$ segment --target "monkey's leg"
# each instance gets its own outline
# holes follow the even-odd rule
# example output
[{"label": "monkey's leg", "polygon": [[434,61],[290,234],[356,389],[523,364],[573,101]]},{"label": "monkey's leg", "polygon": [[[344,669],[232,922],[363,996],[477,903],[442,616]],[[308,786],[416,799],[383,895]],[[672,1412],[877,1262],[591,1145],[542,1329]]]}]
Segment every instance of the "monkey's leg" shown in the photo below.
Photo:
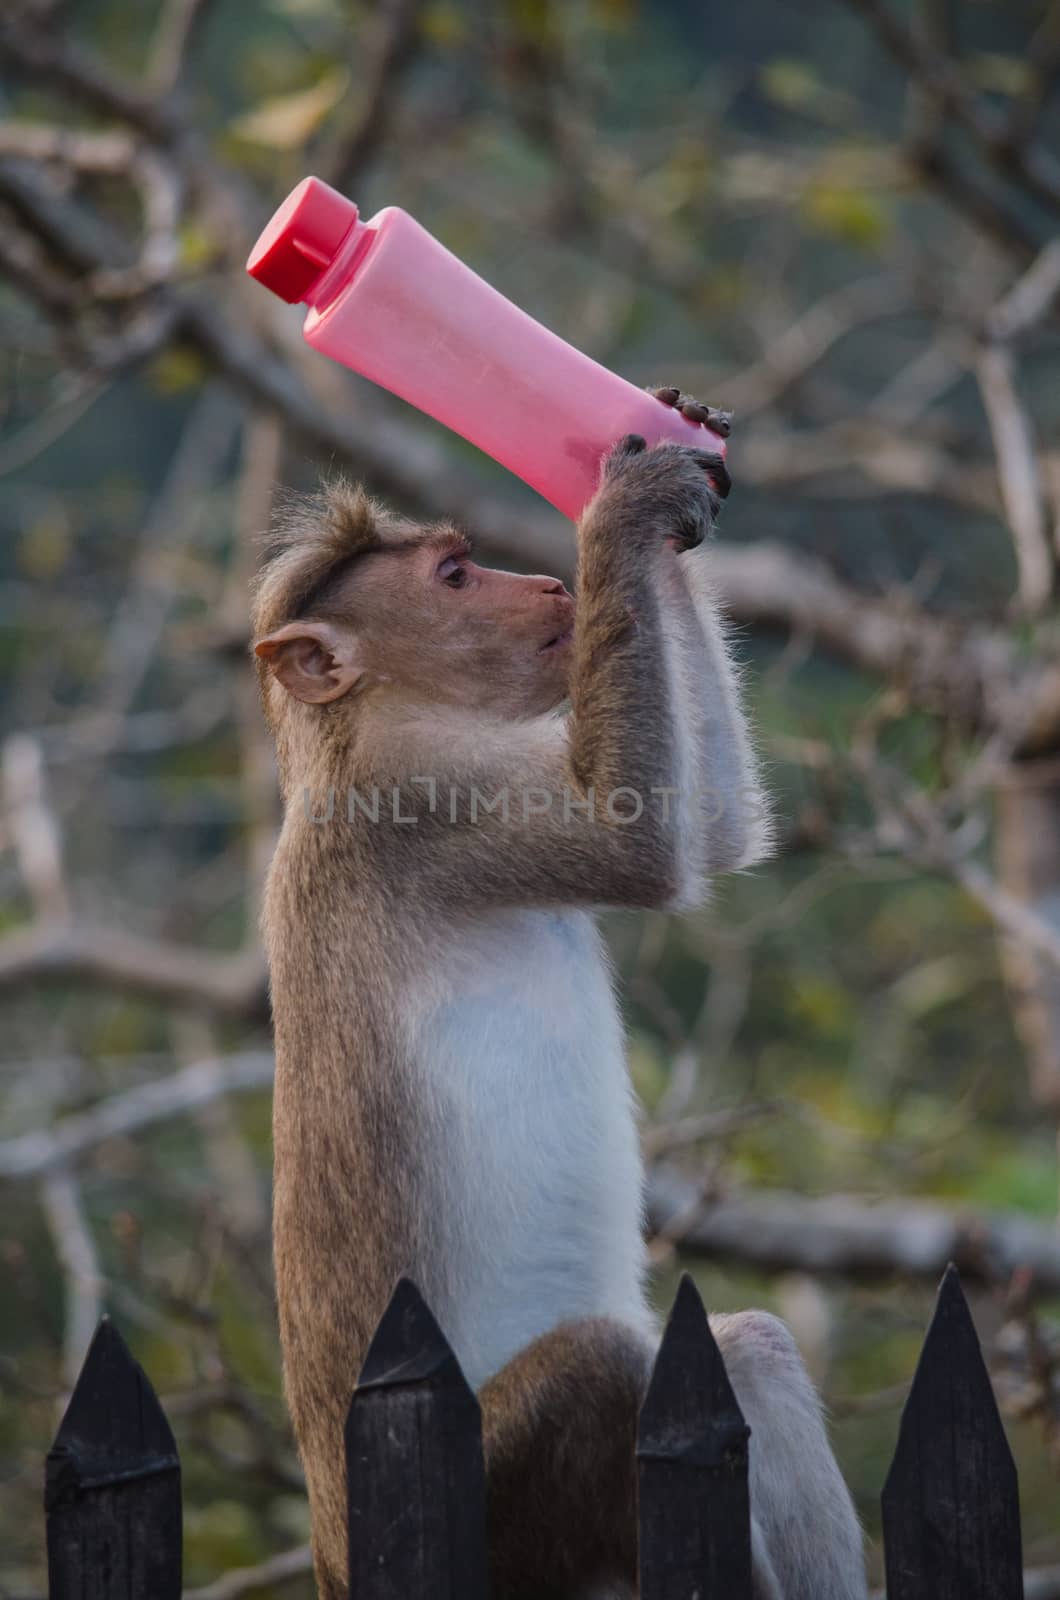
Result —
[{"label": "monkey's leg", "polygon": [[614,1600],[636,1593],[636,1485],[635,1452],[637,1415],[650,1373],[652,1351],[644,1340],[614,1319],[602,1317],[567,1322],[530,1343],[480,1390],[487,1480],[487,1512],[492,1600]]},{"label": "monkey's leg", "polygon": [[744,1416],[752,1429],[750,1448],[750,1493],[756,1600],[865,1600],[866,1592],[862,1535],[854,1508],[827,1439],[820,1402],[788,1328],[779,1319],[760,1311],[710,1317],[711,1325]]}]

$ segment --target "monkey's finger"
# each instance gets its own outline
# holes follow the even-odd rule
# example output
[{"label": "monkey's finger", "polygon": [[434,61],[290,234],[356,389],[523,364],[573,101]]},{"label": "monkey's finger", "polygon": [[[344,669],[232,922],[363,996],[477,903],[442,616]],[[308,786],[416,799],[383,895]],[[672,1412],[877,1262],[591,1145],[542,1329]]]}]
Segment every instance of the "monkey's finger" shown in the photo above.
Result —
[{"label": "monkey's finger", "polygon": [[697,423],[705,423],[709,420],[710,409],[701,405],[690,397],[683,397],[678,403],[677,408],[689,421]]},{"label": "monkey's finger", "polygon": [[696,449],[692,451],[693,458],[711,480],[720,498],[727,499],[731,491],[732,480],[723,457],[719,453]]},{"label": "monkey's finger", "polygon": [[639,454],[645,451],[647,447],[645,437],[631,433],[618,441],[611,453],[615,456],[631,456]]},{"label": "monkey's finger", "polygon": [[647,392],[666,405],[679,411],[689,420],[706,426],[723,437],[730,437],[732,423],[732,412],[709,406],[703,406],[692,397],[684,394],[676,386],[648,387]]},{"label": "monkey's finger", "polygon": [[705,425],[723,437],[730,437],[733,412],[709,406],[702,405],[690,396],[680,395],[674,406],[690,421]]}]

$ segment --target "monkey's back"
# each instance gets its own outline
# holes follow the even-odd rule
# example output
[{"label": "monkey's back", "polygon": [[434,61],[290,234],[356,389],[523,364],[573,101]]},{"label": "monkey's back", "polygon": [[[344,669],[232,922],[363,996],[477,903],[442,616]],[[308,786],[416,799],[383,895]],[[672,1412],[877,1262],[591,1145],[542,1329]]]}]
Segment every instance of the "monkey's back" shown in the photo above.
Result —
[{"label": "monkey's back", "polygon": [[382,904],[370,892],[338,829],[288,817],[266,881],[262,921],[269,964],[275,1036],[273,1243],[286,1394],[314,1508],[314,1546],[339,1580],[346,1541],[344,1478],[328,1464],[342,1458],[342,1432],[348,1404],[367,1345],[398,1276],[430,1253],[423,1232],[430,1213],[420,1122],[394,1020],[396,996]]},{"label": "monkey's back", "polygon": [[[644,1328],[641,1164],[620,1022],[599,933],[587,911],[494,910],[450,916],[441,948],[401,886],[379,881],[371,858],[341,824],[317,827],[300,817],[286,827],[266,888],[264,923],[271,975],[276,1042],[274,1237],[281,1326],[288,1374],[343,1370],[351,1388],[372,1331],[398,1275],[405,1272],[421,1284],[475,1388],[537,1334],[570,1317],[609,1312]],[[289,1395],[298,1428],[300,1396]],[[310,1394],[310,1410],[326,1398]]]}]

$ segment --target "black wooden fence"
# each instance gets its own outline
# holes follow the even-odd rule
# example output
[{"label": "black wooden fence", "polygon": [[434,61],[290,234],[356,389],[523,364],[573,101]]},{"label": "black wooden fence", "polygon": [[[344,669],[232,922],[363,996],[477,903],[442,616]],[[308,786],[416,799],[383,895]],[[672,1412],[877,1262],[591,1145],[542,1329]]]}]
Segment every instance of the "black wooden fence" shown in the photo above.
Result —
[{"label": "black wooden fence", "polygon": [[[351,1600],[486,1600],[483,1469],[478,1404],[432,1314],[411,1282],[401,1282],[377,1330],[350,1408],[346,1430],[349,1500]],[[957,1271],[945,1275],[900,1425],[898,1444],[882,1497],[888,1600],[1023,1600],[1017,1476]],[[181,1589],[181,1471],[172,1433],[150,1384],[113,1325],[105,1319],[96,1334],[45,1468],[50,1600],[179,1600]],[[678,1291],[641,1413],[638,1446],[641,1600],[751,1600],[748,1465],[749,1436],[696,1289],[686,1275]]]}]

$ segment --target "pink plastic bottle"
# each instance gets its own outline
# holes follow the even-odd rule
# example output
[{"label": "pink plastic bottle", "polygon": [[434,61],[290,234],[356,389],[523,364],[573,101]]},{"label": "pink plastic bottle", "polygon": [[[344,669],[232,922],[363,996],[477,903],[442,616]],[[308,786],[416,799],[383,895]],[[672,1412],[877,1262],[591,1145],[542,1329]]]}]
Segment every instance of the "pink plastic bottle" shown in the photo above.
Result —
[{"label": "pink plastic bottle", "polygon": [[286,301],[309,304],[303,331],[308,343],[394,393],[463,436],[527,482],[574,520],[595,492],[601,458],[620,437],[634,431],[654,443],[666,438],[725,452],[725,440],[603,368],[533,320],[477,276],[404,211],[388,206],[365,223],[354,204],[322,181],[309,176],[295,188],[267,225],[248,258],[247,271]]}]

